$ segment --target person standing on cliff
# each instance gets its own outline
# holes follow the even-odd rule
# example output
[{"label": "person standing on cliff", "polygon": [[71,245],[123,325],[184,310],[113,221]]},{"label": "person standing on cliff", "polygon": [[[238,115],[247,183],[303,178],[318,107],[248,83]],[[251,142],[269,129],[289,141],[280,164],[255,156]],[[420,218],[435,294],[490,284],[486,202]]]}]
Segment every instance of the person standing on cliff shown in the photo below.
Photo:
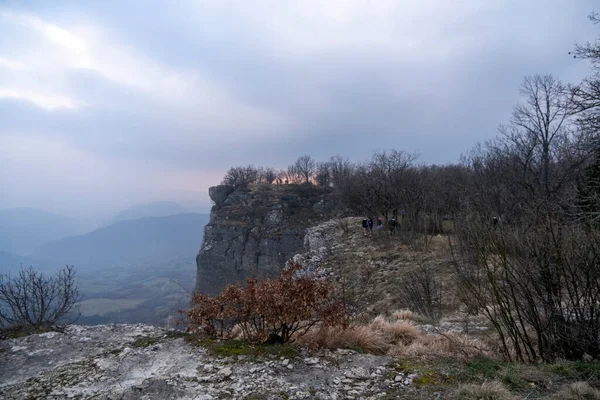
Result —
[{"label": "person standing on cliff", "polygon": [[371,236],[373,228],[374,223],[371,217],[368,217],[368,230],[369,236]]},{"label": "person standing on cliff", "polygon": [[377,221],[377,225],[376,230],[377,228],[377,234],[380,236],[382,231],[383,225],[382,217],[378,217]]}]

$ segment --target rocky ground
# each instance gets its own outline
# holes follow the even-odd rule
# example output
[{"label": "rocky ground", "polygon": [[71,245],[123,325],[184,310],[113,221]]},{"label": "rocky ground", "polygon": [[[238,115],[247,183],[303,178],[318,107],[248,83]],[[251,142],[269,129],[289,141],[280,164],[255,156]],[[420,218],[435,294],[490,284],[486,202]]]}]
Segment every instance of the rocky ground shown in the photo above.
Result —
[{"label": "rocky ground", "polygon": [[360,354],[350,350],[309,354],[303,350],[295,357],[285,357],[272,354],[252,357],[238,356],[217,357],[201,346],[194,346],[163,329],[144,325],[103,325],[99,326],[69,326],[64,333],[52,332],[0,341],[0,399],[214,399],[375,399],[404,397],[414,391],[411,374],[399,372],[390,367],[390,357]]}]

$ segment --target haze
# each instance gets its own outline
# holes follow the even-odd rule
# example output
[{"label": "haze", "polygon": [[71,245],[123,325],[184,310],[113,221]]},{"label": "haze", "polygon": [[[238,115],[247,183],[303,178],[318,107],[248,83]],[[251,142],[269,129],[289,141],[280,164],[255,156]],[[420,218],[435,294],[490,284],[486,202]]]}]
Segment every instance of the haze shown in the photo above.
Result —
[{"label": "haze", "polygon": [[588,63],[567,56],[575,43],[595,38],[595,27],[585,19],[596,4],[592,1],[563,2],[531,1],[392,1],[388,0],[268,1],[205,0],[201,1],[88,2],[49,1],[4,1],[0,6],[0,208],[34,207],[74,216],[104,218],[132,204],[168,200],[209,210],[208,187],[218,183],[228,167],[245,164],[285,167],[303,153],[322,160],[339,153],[356,161],[368,158],[373,150],[394,148],[420,152],[423,163],[452,163],[476,142],[495,136],[498,124],[505,121],[518,98],[518,86],[525,74],[550,73],[567,82],[576,82],[588,72]]}]

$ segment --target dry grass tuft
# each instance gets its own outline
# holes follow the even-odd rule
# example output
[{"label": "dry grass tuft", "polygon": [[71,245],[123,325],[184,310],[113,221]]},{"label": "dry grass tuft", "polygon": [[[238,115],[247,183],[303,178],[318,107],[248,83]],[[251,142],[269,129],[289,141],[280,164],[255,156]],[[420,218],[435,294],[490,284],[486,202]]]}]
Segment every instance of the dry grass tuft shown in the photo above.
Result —
[{"label": "dry grass tuft", "polygon": [[457,394],[457,399],[462,400],[511,400],[515,399],[511,392],[499,382],[495,381],[490,382],[486,382],[481,385],[466,385],[459,387]]},{"label": "dry grass tuft", "polygon": [[385,325],[389,323],[384,316],[380,315],[379,315],[373,319],[369,324],[371,327],[372,328],[376,329],[380,329]]},{"label": "dry grass tuft", "polygon": [[476,339],[461,335],[447,333],[435,335],[427,335],[423,333],[412,322],[405,320],[388,321],[383,316],[379,316],[367,324],[357,325],[346,328],[319,327],[308,332],[302,337],[296,338],[297,342],[312,348],[344,348],[357,349],[374,354],[386,354],[394,356],[437,356],[441,355],[466,358],[478,356],[492,357],[493,355],[489,348]]},{"label": "dry grass tuft", "polygon": [[436,335],[421,335],[409,344],[399,343],[389,349],[388,355],[397,356],[423,356],[427,357],[432,356],[449,356],[461,358],[484,357],[493,357],[492,351],[486,346],[478,340],[461,335],[447,333]]},{"label": "dry grass tuft", "polygon": [[331,348],[329,349],[344,348],[355,349],[374,354],[385,354],[390,346],[381,332],[373,329],[367,325],[344,328],[323,327],[312,330],[297,339],[298,343],[314,348]]},{"label": "dry grass tuft", "polygon": [[562,389],[552,397],[552,399],[561,400],[600,400],[600,391],[592,387],[586,382],[576,382],[567,386]]},{"label": "dry grass tuft", "polygon": [[379,329],[383,334],[388,342],[393,345],[400,344],[409,345],[423,335],[416,326],[409,322],[405,321],[397,321],[391,323],[387,322],[379,327]]},{"label": "dry grass tuft", "polygon": [[405,309],[401,310],[398,310],[392,313],[392,319],[395,320],[414,320],[414,314],[412,311]]}]

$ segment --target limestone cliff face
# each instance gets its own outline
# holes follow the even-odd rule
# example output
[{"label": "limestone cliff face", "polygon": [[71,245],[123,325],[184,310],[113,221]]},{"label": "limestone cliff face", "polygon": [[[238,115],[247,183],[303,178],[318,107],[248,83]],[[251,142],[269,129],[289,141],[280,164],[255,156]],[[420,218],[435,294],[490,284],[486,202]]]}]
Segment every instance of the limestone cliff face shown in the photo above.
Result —
[{"label": "limestone cliff face", "polygon": [[255,185],[248,188],[238,189],[222,185],[209,188],[209,195],[215,204],[212,209],[209,224],[205,227],[203,243],[196,259],[197,271],[195,291],[204,294],[215,294],[228,284],[245,281],[250,276],[262,277],[275,275],[293,255],[304,250],[304,237],[307,229],[334,216],[337,212],[336,205],[329,193],[321,188],[308,185]]}]

